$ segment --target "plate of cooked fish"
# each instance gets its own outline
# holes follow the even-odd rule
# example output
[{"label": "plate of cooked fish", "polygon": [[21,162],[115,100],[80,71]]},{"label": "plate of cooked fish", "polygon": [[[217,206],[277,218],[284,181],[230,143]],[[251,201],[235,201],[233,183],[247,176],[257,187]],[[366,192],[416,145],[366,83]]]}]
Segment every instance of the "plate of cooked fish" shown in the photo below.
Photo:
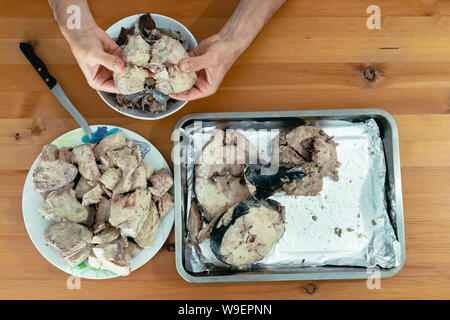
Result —
[{"label": "plate of cooked fish", "polygon": [[138,134],[123,128],[101,125],[91,126],[93,135],[90,140],[81,128],[68,132],[44,147],[40,155],[34,162],[28,174],[24,187],[22,204],[25,226],[32,241],[40,253],[57,268],[75,276],[92,279],[105,279],[120,276],[127,276],[147,262],[158,252],[168,237],[174,223],[174,213],[173,180],[171,170],[160,152],[148,141]]}]

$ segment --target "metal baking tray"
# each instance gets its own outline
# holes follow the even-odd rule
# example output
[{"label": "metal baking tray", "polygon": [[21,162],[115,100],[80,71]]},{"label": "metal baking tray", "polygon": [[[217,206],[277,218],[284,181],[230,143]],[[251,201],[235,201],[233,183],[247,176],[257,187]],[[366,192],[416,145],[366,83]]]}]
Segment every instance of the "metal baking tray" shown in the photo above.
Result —
[{"label": "metal baking tray", "polygon": [[[175,124],[175,130],[182,129],[195,121],[255,121],[291,119],[295,118],[307,121],[328,120],[343,120],[353,122],[361,122],[372,118],[377,122],[384,148],[386,165],[386,184],[393,187],[386,187],[386,195],[390,200],[387,207],[389,216],[401,248],[401,264],[390,269],[380,268],[377,275],[381,278],[391,277],[398,273],[403,267],[406,260],[401,178],[399,152],[398,129],[394,118],[387,112],[381,109],[338,109],[340,110],[282,111],[256,112],[204,113],[196,113],[185,115]],[[374,276],[364,267],[339,266],[301,267],[293,267],[273,268],[264,270],[237,272],[228,271],[206,272],[193,273],[188,271],[185,267],[184,249],[185,245],[185,216],[186,199],[184,191],[185,181],[183,182],[183,165],[176,159],[177,155],[174,151],[174,184],[175,206],[175,243],[177,272],[187,281],[194,283],[209,283],[263,281],[319,280],[334,279],[366,279]],[[179,134],[174,134],[173,138],[175,151],[182,138]],[[392,216],[393,206],[395,206],[395,217]]]}]

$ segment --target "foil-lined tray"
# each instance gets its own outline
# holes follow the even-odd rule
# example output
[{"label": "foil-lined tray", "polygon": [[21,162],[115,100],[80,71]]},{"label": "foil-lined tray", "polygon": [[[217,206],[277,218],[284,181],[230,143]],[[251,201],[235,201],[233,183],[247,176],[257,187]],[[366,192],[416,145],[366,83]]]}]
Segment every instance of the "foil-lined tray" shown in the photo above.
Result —
[{"label": "foil-lined tray", "polygon": [[[175,144],[174,160],[175,166],[176,252],[177,270],[189,282],[268,281],[316,279],[368,278],[377,269],[380,277],[391,276],[400,270],[404,263],[405,256],[397,129],[393,118],[384,111],[376,109],[352,110],[242,113],[196,114],[186,116],[177,123],[174,136]],[[197,245],[189,241],[189,231],[186,227],[191,201],[194,196],[194,160],[214,128],[233,129],[247,138],[257,148],[261,158],[270,158],[270,143],[280,130],[290,129],[302,124],[313,125],[321,128],[336,141],[338,158],[341,163],[338,182],[325,178],[322,192],[315,197],[294,196],[278,193],[271,197],[285,206],[286,230],[280,241],[264,259],[251,265],[249,270],[236,270],[216,259],[209,246],[209,239]]]}]

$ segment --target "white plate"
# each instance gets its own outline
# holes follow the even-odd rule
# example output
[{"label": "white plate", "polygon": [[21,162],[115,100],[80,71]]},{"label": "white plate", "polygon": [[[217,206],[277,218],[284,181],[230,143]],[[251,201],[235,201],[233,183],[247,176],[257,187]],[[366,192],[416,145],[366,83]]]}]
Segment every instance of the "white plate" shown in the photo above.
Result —
[{"label": "white plate", "polygon": [[[168,103],[166,112],[154,113],[128,109],[124,111],[122,111],[116,108],[117,102],[115,94],[97,91],[100,96],[105,103],[116,111],[127,116],[134,118],[146,120],[154,120],[166,117],[179,110],[187,104],[187,101],[177,101]],[[188,45],[188,50],[190,51],[197,47],[197,41],[190,31],[183,25],[177,21],[167,16],[156,14],[150,14],[158,29],[161,28],[171,29],[176,31],[180,31],[186,40]],[[125,18],[115,23],[106,30],[106,33],[113,38],[117,38],[122,27],[128,28],[137,22],[139,18],[142,14],[137,14]]]},{"label": "white plate", "polygon": [[[46,246],[44,239],[44,231],[52,222],[43,219],[37,210],[38,206],[43,200],[40,194],[34,190],[32,183],[32,175],[38,163],[38,157],[34,162],[30,169],[25,182],[22,199],[22,206],[25,225],[28,233],[32,241],[40,253],[52,264],[61,270],[73,275],[84,278],[93,279],[105,279],[117,277],[114,273],[89,267],[86,262],[74,267],[69,266],[65,261],[61,259],[57,253],[52,247]],[[170,210],[161,221],[159,230],[152,249],[143,249],[131,262],[131,270],[132,272],[140,267],[150,260],[160,249],[168,238],[174,222],[174,209]],[[110,130],[117,129],[123,132],[126,138],[135,141],[149,149],[148,153],[143,156],[144,161],[148,163],[156,170],[165,168],[170,172],[172,171],[161,154],[151,143],[141,136],[133,132],[123,128],[104,125],[91,125],[90,127],[93,133],[100,127]],[[86,133],[80,128],[71,131],[61,136],[51,143],[55,145],[59,148],[64,147],[74,147],[83,143],[81,139]]]}]

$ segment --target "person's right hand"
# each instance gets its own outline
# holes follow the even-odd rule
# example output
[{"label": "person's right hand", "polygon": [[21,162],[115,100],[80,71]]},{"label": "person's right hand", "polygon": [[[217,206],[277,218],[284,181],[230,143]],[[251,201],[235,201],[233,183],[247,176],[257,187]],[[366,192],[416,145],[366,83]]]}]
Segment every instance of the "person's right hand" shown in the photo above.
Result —
[{"label": "person's right hand", "polygon": [[118,93],[112,77],[114,72],[122,72],[125,66],[125,62],[119,57],[121,49],[107,33],[97,26],[95,26],[87,30],[79,31],[68,36],[68,41],[74,55],[90,86],[95,89],[107,92]]},{"label": "person's right hand", "polygon": [[200,42],[200,43],[193,51],[188,53],[190,57],[180,61],[179,66],[182,72],[196,72],[197,76],[197,80],[193,88],[185,92],[170,95],[170,97],[179,100],[193,100],[209,96],[215,93],[226,74],[240,54],[239,49],[234,42],[225,39],[218,34],[216,34]]}]

